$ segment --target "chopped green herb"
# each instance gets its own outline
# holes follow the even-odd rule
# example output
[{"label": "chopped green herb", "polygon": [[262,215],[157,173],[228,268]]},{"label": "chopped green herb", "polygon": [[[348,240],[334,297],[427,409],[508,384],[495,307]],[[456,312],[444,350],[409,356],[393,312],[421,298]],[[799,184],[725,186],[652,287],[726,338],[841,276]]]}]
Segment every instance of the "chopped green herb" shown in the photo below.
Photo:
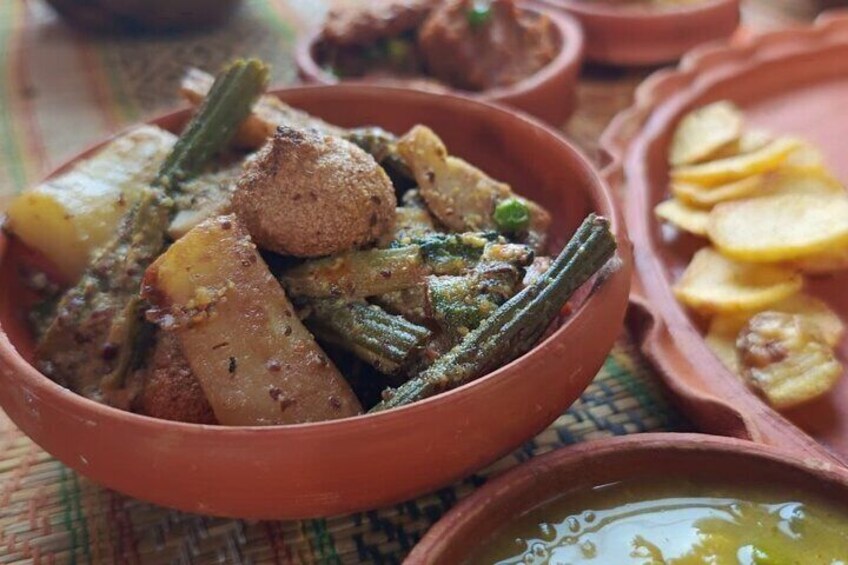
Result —
[{"label": "chopped green herb", "polygon": [[496,224],[501,231],[512,233],[520,231],[527,228],[530,222],[530,212],[528,207],[522,200],[512,197],[504,200],[497,204],[493,217]]},{"label": "chopped green herb", "polygon": [[472,6],[468,11],[466,15],[469,24],[472,29],[477,29],[485,25],[492,18],[492,12],[490,2],[481,0],[473,2]]},{"label": "chopped green herb", "polygon": [[409,55],[410,49],[408,42],[402,39],[393,38],[388,40],[386,48],[387,54],[389,58],[393,63],[398,64],[403,63]]}]

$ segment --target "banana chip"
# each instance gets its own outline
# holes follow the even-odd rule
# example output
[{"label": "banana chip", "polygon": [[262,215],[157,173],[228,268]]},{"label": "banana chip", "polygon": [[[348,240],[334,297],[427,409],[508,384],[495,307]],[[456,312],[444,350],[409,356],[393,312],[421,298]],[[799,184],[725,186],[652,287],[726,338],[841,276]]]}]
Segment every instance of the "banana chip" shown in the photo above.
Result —
[{"label": "banana chip", "polygon": [[659,218],[673,225],[682,230],[702,237],[706,237],[709,218],[709,212],[688,206],[676,199],[669,199],[656,206],[655,213]]},{"label": "banana chip", "polygon": [[704,248],[697,252],[673,290],[679,301],[704,314],[724,313],[729,314],[747,313],[764,309],[799,292],[803,283],[802,277],[792,269],[775,265],[765,265],[736,262],[726,258],[711,248]]},{"label": "banana chip", "polygon": [[770,142],[763,147],[754,151],[708,162],[674,168],[670,172],[672,180],[676,182],[686,182],[708,186],[717,186],[739,180],[749,176],[768,172],[778,169],[790,154],[801,146],[801,142],[793,138],[783,137]]},{"label": "banana chip", "polygon": [[671,183],[671,193],[682,202],[690,206],[709,209],[722,202],[754,196],[764,190],[766,175],[755,175],[723,185],[714,187],[704,187],[696,184],[681,182]]},{"label": "banana chip", "polygon": [[717,151],[736,142],[740,136],[743,124],[743,118],[741,112],[731,102],[723,101],[704,106],[686,115],[681,121],[674,135],[671,146],[669,160],[672,166],[688,165],[700,162],[710,157]]},{"label": "banana chip", "polygon": [[708,226],[708,234],[713,243],[724,255],[740,261],[763,262],[788,261],[823,253],[831,249],[841,249],[848,245],[848,194],[820,194],[790,193],[722,203],[711,210]]}]

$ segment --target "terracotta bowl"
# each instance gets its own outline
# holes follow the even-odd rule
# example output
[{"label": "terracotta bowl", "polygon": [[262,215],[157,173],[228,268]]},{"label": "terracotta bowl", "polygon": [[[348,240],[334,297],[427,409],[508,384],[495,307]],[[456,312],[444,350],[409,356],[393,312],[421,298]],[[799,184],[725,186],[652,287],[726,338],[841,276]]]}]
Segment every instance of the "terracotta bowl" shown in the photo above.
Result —
[{"label": "terracotta bowl", "polygon": [[[608,189],[587,160],[570,143],[537,121],[468,98],[369,85],[289,88],[276,93],[285,101],[344,127],[373,124],[401,133],[417,123],[428,124],[444,138],[448,148],[547,207],[554,216],[551,248],[559,249],[589,211],[609,216],[620,247],[616,269],[574,301],[574,313],[556,325],[555,331],[528,354],[467,386],[397,410],[324,423],[271,427],[223,427],[176,423],[133,414],[94,403],[53,383],[28,364],[32,345],[23,322],[25,295],[17,273],[22,260],[21,245],[3,238],[0,247],[0,405],[25,433],[51,454],[92,480],[131,496],[192,512],[252,518],[301,518],[345,513],[394,503],[448,484],[503,456],[545,427],[573,402],[593,378],[620,331],[627,300],[631,270],[630,246]],[[151,121],[176,132],[190,116],[187,109]]]},{"label": "terracotta bowl", "polygon": [[694,434],[641,434],[591,442],[561,449],[534,459],[489,482],[455,507],[430,530],[407,558],[405,565],[448,563],[464,563],[507,522],[551,500],[610,483],[658,478],[717,481],[733,484],[741,480],[768,485],[785,485],[825,497],[848,508],[848,470],[819,461],[796,458],[775,449],[739,440]]},{"label": "terracotta bowl", "polygon": [[[504,103],[524,111],[554,125],[561,125],[570,117],[576,106],[576,86],[582,65],[584,40],[583,32],[578,22],[570,16],[542,7],[536,3],[530,2],[523,5],[527,11],[548,16],[554,24],[560,49],[553,61],[536,73],[508,87],[495,88],[476,93],[460,91],[445,86],[444,91],[457,93],[490,102]],[[308,83],[335,84],[339,82],[337,78],[323,69],[315,54],[323,40],[322,31],[319,27],[300,38],[296,46],[296,60],[301,78]],[[407,81],[407,86],[416,87],[414,81]],[[404,84],[402,79],[391,82]]]},{"label": "terracotta bowl", "polygon": [[102,33],[169,32],[204,29],[219,25],[228,21],[243,0],[217,0],[213,2],[204,0],[46,0],[69,24],[84,30]]},{"label": "terracotta bowl", "polygon": [[[686,267],[693,253],[706,243],[703,239],[681,236],[663,227],[653,214],[653,207],[668,196],[668,149],[676,123],[687,111],[715,100],[730,99],[740,106],[750,127],[801,137],[821,148],[828,166],[848,186],[848,162],[844,158],[848,123],[843,108],[848,92],[848,12],[822,16],[815,25],[751,36],[728,45],[703,47],[685,56],[678,68],[658,72],[637,89],[635,105],[617,117],[602,137],[601,144],[612,159],[606,171],[615,187],[621,189],[629,232],[635,244],[636,275],[631,296],[634,307],[630,321],[646,355],[655,364],[686,413],[705,431],[759,441],[804,453],[848,459],[848,374],[823,398],[780,415],[770,408],[724,367],[704,343],[704,326],[675,300],[671,287]],[[848,272],[807,279],[806,290],[826,301],[843,320],[848,323]],[[842,362],[848,361],[848,336],[837,347]]]},{"label": "terracotta bowl", "polygon": [[594,62],[626,66],[655,65],[675,60],[697,45],[730,36],[737,27],[740,19],[739,0],[706,0],[692,5],[660,9],[636,6],[620,6],[585,0],[542,0],[547,4],[573,16],[581,22],[586,36],[586,58]]}]

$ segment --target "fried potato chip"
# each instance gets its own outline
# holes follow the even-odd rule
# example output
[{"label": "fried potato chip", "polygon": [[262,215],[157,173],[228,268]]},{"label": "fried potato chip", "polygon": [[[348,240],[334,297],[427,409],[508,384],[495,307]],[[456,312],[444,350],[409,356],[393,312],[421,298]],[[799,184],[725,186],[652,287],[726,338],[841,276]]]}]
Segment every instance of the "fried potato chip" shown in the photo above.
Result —
[{"label": "fried potato chip", "polygon": [[825,172],[825,162],[823,154],[815,147],[812,144],[802,141],[800,146],[789,154],[781,166],[784,170],[801,173],[812,172]]},{"label": "fried potato chip", "polygon": [[716,316],[711,320],[708,332],[705,338],[706,344],[719,359],[733,374],[740,375],[742,370],[736,347],[736,340],[740,330],[747,321],[747,317],[731,316]]},{"label": "fried potato chip", "polygon": [[840,181],[824,170],[813,171],[811,170],[803,171],[788,169],[782,169],[766,175],[764,182],[766,192],[770,194],[840,194],[846,194],[846,190]]},{"label": "fried potato chip", "polygon": [[814,325],[820,330],[825,342],[831,347],[838,345],[844,335],[845,327],[839,316],[822,300],[801,292],[787,299],[770,306],[769,310],[800,316]]},{"label": "fried potato chip", "polygon": [[754,196],[763,190],[767,175],[754,175],[727,184],[714,187],[705,187],[695,184],[684,182],[672,182],[671,187],[671,193],[684,204],[694,207],[709,209],[722,202]]},{"label": "fried potato chip", "polygon": [[742,133],[738,140],[721,148],[708,157],[711,160],[722,159],[759,150],[775,139],[772,135],[762,130],[750,130]]},{"label": "fried potato chip", "polygon": [[669,161],[672,166],[688,165],[700,162],[710,157],[713,153],[734,142],[738,139],[741,133],[743,124],[743,118],[741,113],[735,105],[726,101],[720,101],[700,108],[689,113],[682,119],[675,132],[672,142],[669,157]]},{"label": "fried potato chip", "polygon": [[822,396],[832,389],[842,374],[843,369],[817,327],[801,316],[769,311],[754,316],[740,332],[736,344],[743,377],[751,387],[763,395],[770,404],[778,409],[787,409]]},{"label": "fried potato chip", "polygon": [[834,248],[841,248],[848,245],[848,195],[794,194],[778,194],[756,198],[722,203],[711,210],[708,226],[708,235],[716,247],[725,255],[735,260],[757,262],[788,261],[821,253]]},{"label": "fried potato chip", "polygon": [[673,225],[682,230],[705,238],[707,234],[707,226],[709,219],[709,212],[707,211],[687,206],[678,200],[673,198],[663,202],[656,206],[655,213],[659,218]]},{"label": "fried potato chip", "polygon": [[698,251],[673,289],[676,296],[682,303],[702,313],[708,314],[721,313],[741,313],[760,310],[800,292],[803,282],[802,277],[792,269],[775,265],[763,265],[737,262],[726,258],[710,247]]},{"label": "fried potato chip", "polygon": [[789,154],[798,149],[800,142],[796,139],[784,137],[776,139],[759,149],[751,152],[709,162],[673,168],[670,173],[673,182],[688,182],[708,186],[715,186],[729,183],[750,176],[775,170],[785,161]]},{"label": "fried potato chip", "polygon": [[835,250],[829,250],[823,253],[802,258],[791,262],[791,265],[806,274],[813,275],[819,275],[848,270],[848,247]]},{"label": "fried potato chip", "polygon": [[[825,343],[831,347],[836,347],[844,336],[845,327],[838,315],[823,301],[801,292],[793,296],[769,306],[767,311],[797,315],[818,328]],[[740,376],[742,369],[736,346],[736,341],[740,332],[749,319],[760,312],[751,312],[742,314],[718,314],[711,319],[705,342],[713,352],[731,372]]]}]

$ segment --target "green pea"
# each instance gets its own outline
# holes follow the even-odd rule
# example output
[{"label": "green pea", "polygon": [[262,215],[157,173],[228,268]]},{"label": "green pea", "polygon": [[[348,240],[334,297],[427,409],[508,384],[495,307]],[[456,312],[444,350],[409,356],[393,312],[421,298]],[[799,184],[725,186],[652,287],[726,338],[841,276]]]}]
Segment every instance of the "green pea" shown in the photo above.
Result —
[{"label": "green pea", "polygon": [[476,0],[468,11],[467,14],[467,19],[469,24],[472,29],[478,29],[487,23],[492,18],[492,12],[490,2],[483,0]]},{"label": "green pea", "polygon": [[386,51],[390,60],[395,63],[402,63],[407,57],[410,51],[409,44],[405,41],[401,39],[393,39],[388,40]]},{"label": "green pea", "polygon": [[496,206],[493,216],[494,220],[500,231],[514,233],[526,229],[530,223],[530,211],[527,205],[521,200],[517,198],[512,197],[499,202]]}]

